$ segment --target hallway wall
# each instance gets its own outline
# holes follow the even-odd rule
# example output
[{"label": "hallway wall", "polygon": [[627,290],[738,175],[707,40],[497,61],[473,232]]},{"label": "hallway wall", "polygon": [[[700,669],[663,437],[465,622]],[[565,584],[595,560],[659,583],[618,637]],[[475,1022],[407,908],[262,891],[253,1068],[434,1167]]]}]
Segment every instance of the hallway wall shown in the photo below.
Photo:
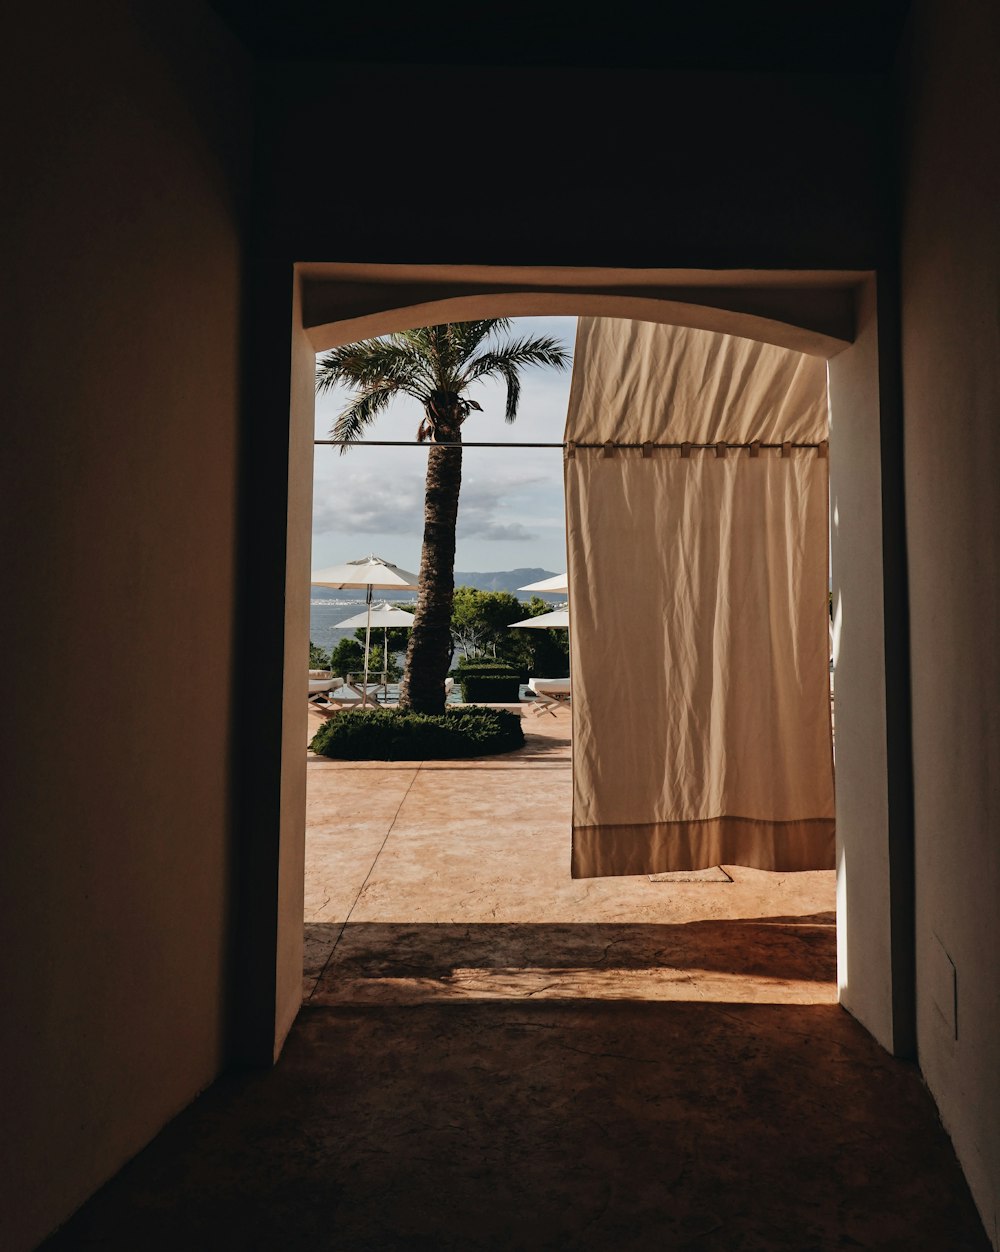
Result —
[{"label": "hallway wall", "polygon": [[887,900],[891,891],[887,746],[887,703],[884,697],[886,651],[884,597],[872,593],[884,580],[882,545],[871,542],[882,526],[880,431],[883,416],[879,396],[879,341],[875,280],[870,280],[858,294],[856,342],[828,363],[830,391],[830,508],[837,737],[836,750],[836,804],[838,873],[837,932],[839,1001],[889,1050],[899,1027],[894,1020],[892,993],[894,956]]},{"label": "hallway wall", "polygon": [[920,1065],[952,1137],[992,1240],[1000,1248],[1000,976],[1000,773],[1000,683],[998,547],[1000,543],[1000,109],[1000,9],[990,0],[918,4],[904,71],[905,142],[903,175],[902,314],[907,506],[911,602],[917,900],[918,1040]]},{"label": "hallway wall", "polygon": [[5,720],[2,961],[3,1158],[0,1167],[0,1245],[12,1252],[33,1246],[212,1080],[221,1064],[228,935],[230,670],[232,659],[241,216],[247,156],[247,78],[242,55],[214,19],[184,1],[168,8],[114,0],[98,8],[61,3],[19,9],[4,77],[5,235],[4,287],[14,317],[4,335],[4,610],[1,617]]}]

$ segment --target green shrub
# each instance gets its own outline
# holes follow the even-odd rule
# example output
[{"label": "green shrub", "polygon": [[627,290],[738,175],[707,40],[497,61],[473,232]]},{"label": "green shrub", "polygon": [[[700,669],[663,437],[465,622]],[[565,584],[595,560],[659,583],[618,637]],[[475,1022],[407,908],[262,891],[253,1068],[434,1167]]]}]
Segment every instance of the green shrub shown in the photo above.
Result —
[{"label": "green shrub", "polygon": [[512,675],[518,673],[517,668],[505,662],[494,659],[481,659],[469,660],[464,658],[459,660],[458,664],[454,673],[458,676],[469,673],[481,674]]},{"label": "green shrub", "polygon": [[330,656],[329,652],[309,641],[309,669],[322,670],[327,669],[330,663]]},{"label": "green shrub", "polygon": [[515,703],[519,700],[520,676],[515,670],[512,674],[490,674],[477,672],[472,674],[464,671],[458,676],[463,702],[468,704],[481,703]]},{"label": "green shrub", "polygon": [[317,754],[346,760],[404,760],[457,759],[513,751],[525,743],[519,715],[511,711],[478,709],[450,709],[441,714],[430,715],[395,709],[366,709],[341,712],[327,721],[313,737],[309,747]]},{"label": "green shrub", "polygon": [[331,649],[329,664],[334,674],[343,675],[363,669],[364,659],[363,646],[353,639],[343,638]]},{"label": "green shrub", "polygon": [[485,702],[490,703],[513,703],[518,701],[521,676],[518,669],[500,660],[461,660],[454,674],[460,686],[463,701],[467,703]]}]

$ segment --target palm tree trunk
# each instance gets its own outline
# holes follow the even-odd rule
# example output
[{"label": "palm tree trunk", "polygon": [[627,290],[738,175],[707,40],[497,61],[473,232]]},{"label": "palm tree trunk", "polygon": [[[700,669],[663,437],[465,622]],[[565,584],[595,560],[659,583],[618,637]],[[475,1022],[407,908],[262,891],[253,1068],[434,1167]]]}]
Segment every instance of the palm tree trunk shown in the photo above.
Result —
[{"label": "palm tree trunk", "polygon": [[[445,703],[444,685],[452,654],[451,618],[453,605],[456,529],[462,467],[462,449],[432,445],[429,450],[425,487],[424,532],[419,575],[420,582],[415,611],[406,654],[406,669],[400,693],[399,706],[423,713],[441,713]],[[458,422],[448,428],[439,422],[436,436],[443,441],[460,442],[461,430]]]}]

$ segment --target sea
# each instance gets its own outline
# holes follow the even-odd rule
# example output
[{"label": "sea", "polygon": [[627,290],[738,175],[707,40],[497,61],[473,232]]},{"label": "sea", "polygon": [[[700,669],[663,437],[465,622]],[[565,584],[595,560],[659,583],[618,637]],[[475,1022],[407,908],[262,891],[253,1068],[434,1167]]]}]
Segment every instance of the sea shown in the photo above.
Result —
[{"label": "sea", "polygon": [[[365,603],[365,590],[334,590],[314,585],[311,589],[311,640],[318,646],[328,649],[344,638],[353,634],[353,630],[340,628],[339,623],[362,611]],[[522,567],[513,570],[480,572],[455,571],[456,585],[465,585],[479,588],[485,591],[505,591],[518,594],[521,587],[553,576],[553,571],[538,567]],[[373,591],[373,603],[390,602],[412,610],[416,599],[416,591],[377,591]]]},{"label": "sea", "polygon": [[[353,638],[358,627],[343,628],[338,623],[356,616],[365,610],[366,597],[364,591],[331,591],[325,588],[313,587],[310,605],[310,641],[320,647],[329,650],[344,638]],[[386,591],[373,594],[373,604],[392,603],[411,611],[415,601],[415,593],[397,593]],[[387,689],[388,699],[391,703],[399,699],[399,684],[389,684]],[[381,631],[373,628],[372,635],[374,644],[381,642]],[[402,662],[402,654],[396,653],[396,660]],[[452,701],[458,699],[457,695],[453,692]]]},{"label": "sea", "polygon": [[[314,586],[310,605],[310,641],[318,646],[328,650],[345,638],[353,638],[356,627],[342,628],[338,624],[365,611],[365,591],[332,591]],[[385,591],[374,593],[373,604],[392,603],[411,612],[415,603],[415,593]],[[381,643],[381,631],[374,629],[372,633],[373,642]]]}]

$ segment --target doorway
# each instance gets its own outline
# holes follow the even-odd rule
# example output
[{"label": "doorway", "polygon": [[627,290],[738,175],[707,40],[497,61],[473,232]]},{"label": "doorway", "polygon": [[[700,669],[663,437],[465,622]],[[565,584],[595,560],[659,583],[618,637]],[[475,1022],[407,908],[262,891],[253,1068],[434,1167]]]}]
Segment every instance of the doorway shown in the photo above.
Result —
[{"label": "doorway", "polygon": [[[304,725],[290,696],[309,640],[304,608],[308,600],[313,359],[317,350],[403,326],[490,315],[571,312],[667,321],[767,340],[830,360],[833,596],[837,627],[839,1000],[886,1046],[905,1054],[912,993],[906,941],[908,909],[905,815],[891,805],[890,757],[899,745],[907,694],[886,677],[886,638],[898,624],[887,610],[883,552],[894,531],[886,522],[884,480],[895,468],[882,462],[885,429],[893,417],[893,398],[880,360],[874,276],[854,273],[782,274],[443,267],[301,265],[294,277],[291,408],[288,489],[281,506],[288,533],[287,562],[283,563],[285,664],[283,669],[281,771],[258,784],[279,792],[280,838],[269,851],[279,872],[270,911],[278,960],[270,995],[270,1048],[278,1048],[299,1006],[301,942],[304,786],[300,765]],[[267,989],[263,989],[261,1025],[267,1016]]]}]

